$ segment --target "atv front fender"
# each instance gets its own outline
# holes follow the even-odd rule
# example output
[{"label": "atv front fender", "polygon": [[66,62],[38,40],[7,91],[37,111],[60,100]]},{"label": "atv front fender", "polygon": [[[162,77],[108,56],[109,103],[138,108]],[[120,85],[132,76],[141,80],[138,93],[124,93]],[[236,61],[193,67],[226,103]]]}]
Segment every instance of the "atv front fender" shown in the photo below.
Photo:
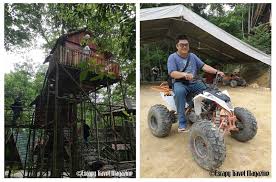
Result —
[{"label": "atv front fender", "polygon": [[[202,109],[201,111],[202,106],[201,104],[204,99],[206,99],[211,100],[215,102],[225,109],[230,112],[234,111],[234,109],[230,102],[228,103],[227,103],[224,101],[216,97],[210,93],[208,92],[203,92],[203,94],[198,94],[198,95],[194,97],[193,101],[194,103],[194,107],[195,113],[196,115],[200,115],[202,111]],[[228,92],[226,90],[221,93],[223,93],[227,95],[228,96],[229,96]]]}]

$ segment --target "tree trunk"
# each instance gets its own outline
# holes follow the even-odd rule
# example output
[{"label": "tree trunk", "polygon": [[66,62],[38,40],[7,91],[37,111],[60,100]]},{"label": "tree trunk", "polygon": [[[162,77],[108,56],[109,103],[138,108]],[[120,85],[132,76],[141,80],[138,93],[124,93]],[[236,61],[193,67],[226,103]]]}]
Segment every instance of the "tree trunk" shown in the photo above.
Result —
[{"label": "tree trunk", "polygon": [[249,36],[250,30],[250,23],[251,25],[250,20],[250,12],[251,14],[250,7],[251,9],[250,4],[248,4],[248,32],[247,32]]},{"label": "tree trunk", "polygon": [[245,38],[244,35],[244,24],[243,26],[244,22],[244,14],[242,10],[242,20],[241,24],[242,34],[243,40]]}]

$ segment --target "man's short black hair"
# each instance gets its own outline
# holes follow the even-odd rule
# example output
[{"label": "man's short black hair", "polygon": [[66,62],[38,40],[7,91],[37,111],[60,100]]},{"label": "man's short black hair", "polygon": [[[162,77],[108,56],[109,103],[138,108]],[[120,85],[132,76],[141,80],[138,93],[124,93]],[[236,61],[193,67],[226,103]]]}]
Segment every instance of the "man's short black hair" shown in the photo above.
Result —
[{"label": "man's short black hair", "polygon": [[189,38],[185,35],[178,35],[176,38],[175,43],[178,44],[179,40],[187,40],[189,43]]}]

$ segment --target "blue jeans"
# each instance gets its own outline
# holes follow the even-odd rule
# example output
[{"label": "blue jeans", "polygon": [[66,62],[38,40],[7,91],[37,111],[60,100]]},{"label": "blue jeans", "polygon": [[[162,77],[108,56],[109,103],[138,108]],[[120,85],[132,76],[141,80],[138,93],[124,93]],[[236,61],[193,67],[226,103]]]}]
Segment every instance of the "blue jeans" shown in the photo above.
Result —
[{"label": "blue jeans", "polygon": [[199,81],[197,82],[186,84],[181,83],[183,82],[175,82],[174,84],[174,88],[173,88],[175,96],[174,97],[177,109],[178,118],[179,122],[179,128],[186,128],[187,126],[185,115],[185,108],[186,98],[189,93],[196,93],[196,94],[201,92],[207,88],[203,82]]}]

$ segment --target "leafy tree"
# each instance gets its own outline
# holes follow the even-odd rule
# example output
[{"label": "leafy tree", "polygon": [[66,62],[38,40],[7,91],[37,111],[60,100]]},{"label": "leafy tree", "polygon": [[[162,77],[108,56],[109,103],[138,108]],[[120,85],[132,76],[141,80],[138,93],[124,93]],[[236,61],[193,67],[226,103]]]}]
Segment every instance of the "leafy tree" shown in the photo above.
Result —
[{"label": "leafy tree", "polygon": [[270,27],[266,24],[262,25],[260,25],[252,29],[251,33],[245,40],[247,43],[263,51],[268,54],[271,54],[271,34]]},{"label": "leafy tree", "polygon": [[46,48],[51,48],[56,40],[60,35],[71,31],[80,29],[85,27],[94,33],[94,39],[102,50],[113,50],[117,53],[119,53],[125,57],[133,58],[135,55],[135,8],[134,4],[5,4],[5,49],[10,50],[11,46],[16,46],[29,45],[32,38],[36,35],[42,36],[46,42],[44,46]]},{"label": "leafy tree", "polygon": [[160,43],[154,43],[150,44],[142,45],[140,49],[141,61],[140,60],[141,70],[140,68],[141,74],[141,79],[144,81],[151,81],[151,69],[156,66],[159,68],[159,71],[161,79],[166,79],[167,75],[167,70],[166,66],[167,60],[169,53],[174,51],[171,47],[167,46],[164,46]]},{"label": "leafy tree", "polygon": [[[252,12],[248,15],[249,11],[251,11],[254,6],[254,4],[232,4],[233,12],[232,10],[227,12],[226,11],[224,16],[208,16],[208,20],[226,31],[231,34],[253,46],[257,48],[266,53],[270,54],[271,48],[271,34],[270,27],[268,24],[264,24],[258,25],[255,27],[251,27]],[[255,8],[258,6],[256,4]]]},{"label": "leafy tree", "polygon": [[15,64],[15,70],[9,73],[5,74],[5,106],[9,108],[12,103],[13,103],[15,98],[19,96],[23,102],[24,107],[27,107],[35,98],[40,92],[43,83],[46,66],[44,65],[36,66],[32,61],[28,60],[28,61],[21,63],[19,63]]},{"label": "leafy tree", "polygon": [[[34,37],[42,37],[45,41],[42,46],[47,53],[52,48],[57,38],[63,34],[75,30],[86,28],[93,33],[93,38],[100,52],[108,51],[113,53],[115,59],[119,64],[122,72],[124,88],[127,88],[126,95],[130,97],[135,97],[135,69],[136,65],[135,56],[135,27],[135,4],[87,4],[83,3],[77,4],[57,4],[53,3],[49,4],[18,4],[5,4],[5,49],[8,51],[19,50],[14,48],[29,47],[34,45]],[[118,84],[112,89],[117,90]],[[41,82],[41,78],[36,81]]]},{"label": "leafy tree", "polygon": [[243,14],[245,14],[246,10],[243,4],[239,4],[239,5],[234,6],[234,10],[225,12],[218,16],[215,16],[211,14],[208,16],[208,20],[224,30],[240,39],[242,39],[244,35],[243,36],[244,32],[242,30],[242,25],[244,22],[244,18]]}]

